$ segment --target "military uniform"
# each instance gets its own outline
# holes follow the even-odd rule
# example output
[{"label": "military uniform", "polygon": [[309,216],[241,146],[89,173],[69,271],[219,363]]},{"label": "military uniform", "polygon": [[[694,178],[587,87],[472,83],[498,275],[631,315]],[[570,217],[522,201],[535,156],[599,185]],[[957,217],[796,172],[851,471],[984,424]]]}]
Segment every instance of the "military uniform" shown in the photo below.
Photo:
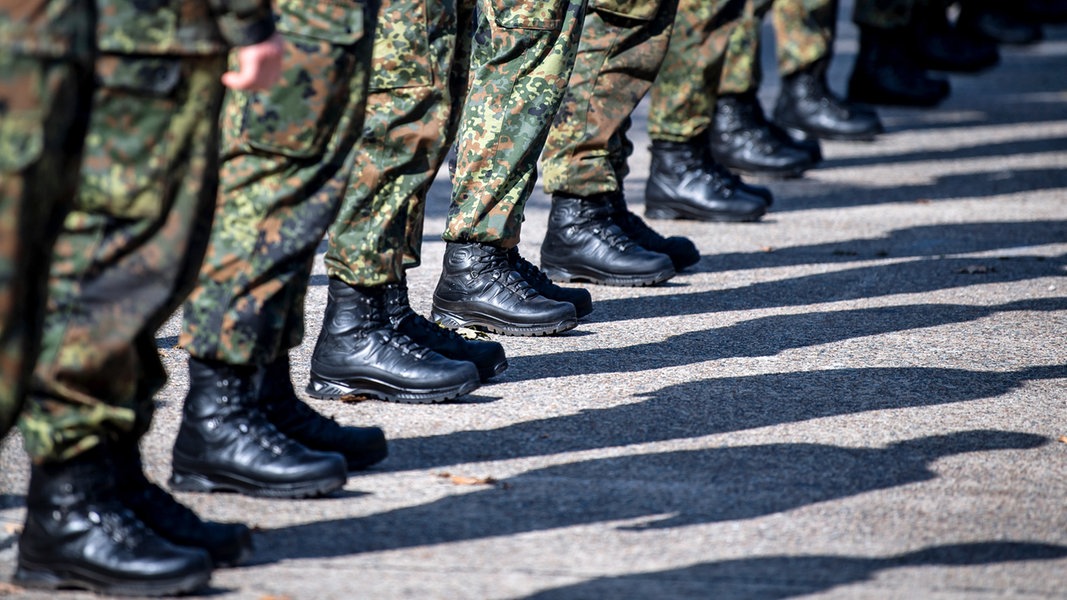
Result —
[{"label": "military uniform", "polygon": [[[534,6],[512,1],[394,0],[383,5],[383,14],[417,15],[414,20],[382,19],[376,34],[374,71],[357,176],[348,190],[340,214],[330,230],[330,243],[324,260],[329,275],[354,285],[376,285],[404,280],[404,269],[420,264],[425,195],[451,144],[456,142],[458,160],[454,170],[452,204],[444,238],[448,241],[480,241],[512,248],[518,241],[523,209],[536,176],[536,162],[549,120],[562,96],[581,20],[583,3],[555,0]],[[494,49],[521,46],[528,49],[498,65]],[[471,14],[478,15],[472,31]]]},{"label": "military uniform", "polygon": [[220,196],[210,247],[196,288],[185,305],[181,343],[192,356],[240,365],[264,365],[300,343],[303,335],[303,301],[316,248],[336,214],[356,165],[356,143],[362,131],[372,38],[368,33],[375,22],[376,6],[361,2],[345,4],[309,3],[287,0],[278,3],[278,29],[285,39],[287,61],[280,84],[270,91],[234,94],[223,111],[222,165]]},{"label": "military uniform", "polygon": [[223,92],[220,78],[230,46],[260,42],[274,32],[269,5],[258,0],[231,2],[220,18],[207,2],[176,0],[166,6],[149,8],[133,2],[108,2],[99,13],[97,73],[100,84],[95,94],[78,195],[57,242],[49,286],[49,307],[32,393],[34,398],[20,424],[28,451],[35,460],[66,460],[111,437],[137,437],[149,427],[153,395],[166,381],[154,341],[155,332],[189,292],[206,245],[217,185],[217,118]]},{"label": "military uniform", "polygon": [[744,2],[740,0],[680,0],[674,35],[659,76],[651,91],[647,132],[652,139],[679,142],[691,140],[708,131],[711,124],[728,42],[742,15]]},{"label": "military uniform", "polygon": [[[633,149],[626,135],[632,111],[652,86],[669,45],[678,2],[674,0],[592,0],[586,19],[573,75],[563,104],[556,115],[542,159],[545,192],[550,193],[565,192],[579,197],[620,190],[628,170],[627,161]],[[628,50],[639,46],[640,51]]]},{"label": "military uniform", "polygon": [[772,12],[775,35],[778,70],[783,77],[827,59],[832,53],[838,2],[834,0],[747,0],[743,18],[731,34],[718,91],[723,94],[741,94],[758,89],[763,77],[760,68],[760,39],[762,21],[767,12]]},{"label": "military uniform", "polygon": [[92,86],[92,63],[95,8],[90,0],[1,0],[0,5],[0,439],[8,431],[21,410],[29,377],[35,362],[44,315],[48,269],[53,244],[75,193],[82,143],[88,120]]}]

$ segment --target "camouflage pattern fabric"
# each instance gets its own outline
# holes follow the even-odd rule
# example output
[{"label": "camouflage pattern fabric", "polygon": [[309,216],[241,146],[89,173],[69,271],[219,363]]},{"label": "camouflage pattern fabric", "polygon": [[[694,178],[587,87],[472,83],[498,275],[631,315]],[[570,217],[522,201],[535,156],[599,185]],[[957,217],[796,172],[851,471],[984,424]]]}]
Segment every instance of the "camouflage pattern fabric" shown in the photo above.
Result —
[{"label": "camouflage pattern fabric", "polygon": [[719,94],[741,94],[758,89],[762,78],[760,55],[761,26],[764,17],[768,11],[772,11],[776,43],[776,54],[780,75],[789,75],[829,56],[832,48],[837,8],[837,0],[747,0],[741,20],[730,37],[719,88]]},{"label": "camouflage pattern fabric", "polygon": [[469,64],[469,80],[456,135],[456,161],[451,202],[443,240],[451,242],[480,242],[507,249],[518,245],[524,207],[537,180],[537,160],[545,144],[552,118],[561,104],[574,63],[585,10],[585,0],[478,0],[472,34],[460,36],[460,40],[472,40],[468,60],[461,47],[458,64]]},{"label": "camouflage pattern fabric", "polygon": [[895,29],[907,27],[911,24],[914,15],[918,14],[920,8],[926,5],[925,0],[856,0],[854,5],[853,20],[857,25],[868,26],[879,29]]},{"label": "camouflage pattern fabric", "polygon": [[678,0],[622,0],[593,0],[586,18],[576,61],[565,100],[555,117],[542,160],[545,192],[562,192],[583,196],[619,190],[628,171],[627,160],[633,150],[626,134],[631,122],[630,115],[653,84],[669,45]]},{"label": "camouflage pattern fabric", "polygon": [[324,261],[328,275],[354,285],[370,286],[402,281],[405,269],[420,265],[426,191],[443,163],[456,127],[452,105],[458,94],[448,86],[451,70],[457,67],[457,6],[454,0],[384,0],[375,32],[371,77],[362,137],[358,143],[354,173],[337,217],[329,230],[329,242]]},{"label": "camouflage pattern fabric", "polygon": [[839,3],[835,0],[774,0],[771,11],[774,26],[776,45],[776,55],[779,74],[785,76],[795,73],[832,56],[836,30],[836,22]]},{"label": "camouflage pattern fabric", "polygon": [[76,192],[82,144],[87,124],[92,87],[92,43],[94,4],[88,0],[1,0],[0,5],[0,439],[5,435],[20,413],[39,346],[46,299],[47,276],[53,245]]},{"label": "camouflage pattern fabric", "polygon": [[[375,40],[374,73],[355,177],[331,231],[325,260],[328,275],[355,285],[376,285],[403,280],[405,269],[420,265],[426,192],[458,135],[458,161],[453,174],[454,192],[446,238],[510,245],[517,244],[523,208],[536,176],[536,157],[543,145],[548,115],[555,110],[571,67],[584,3],[559,0],[541,3],[508,1],[392,0],[384,5]],[[402,13],[417,18],[390,18],[389,13]],[[524,53],[510,53],[507,48],[524,48]]]},{"label": "camouflage pattern fabric", "polygon": [[679,0],[673,36],[658,77],[651,91],[648,124],[648,132],[651,138],[667,141],[685,142],[704,132],[710,125],[717,97],[723,62],[729,38],[743,15],[744,0]]},{"label": "camouflage pattern fabric", "polygon": [[31,395],[19,424],[28,454],[36,461],[69,459],[107,439],[141,435],[149,426],[153,395],[166,380],[154,341],[155,333],[190,290],[206,245],[217,186],[218,126],[216,117],[224,91],[219,79],[226,65],[223,56],[170,58],[103,55],[98,60],[99,89],[95,93],[78,195],[57,241],[49,281],[49,303]]},{"label": "camouflage pattern fabric", "polygon": [[183,330],[179,341],[193,356],[244,365],[266,364],[303,338],[303,301],[316,248],[336,215],[356,164],[356,144],[362,132],[372,47],[372,32],[378,5],[289,2],[279,2],[278,30],[284,38],[286,59],[281,81],[271,91],[229,94],[223,110],[222,165],[220,195],[211,242],[197,285],[184,306]]},{"label": "camouflage pattern fabric", "polygon": [[97,42],[98,48],[103,53],[161,55],[216,55],[226,53],[230,47],[249,45],[265,40],[275,30],[270,3],[260,0],[109,0],[100,3]]}]

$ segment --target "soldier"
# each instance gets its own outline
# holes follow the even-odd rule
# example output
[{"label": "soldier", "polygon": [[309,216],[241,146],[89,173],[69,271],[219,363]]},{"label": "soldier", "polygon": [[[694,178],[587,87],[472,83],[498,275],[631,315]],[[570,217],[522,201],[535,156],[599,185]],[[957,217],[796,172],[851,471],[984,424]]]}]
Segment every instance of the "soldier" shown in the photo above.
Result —
[{"label": "soldier", "polygon": [[[832,55],[838,2],[831,0],[752,0],[746,3],[745,16],[731,35],[719,88],[711,137],[712,152],[715,159],[728,168],[744,172],[784,177],[798,176],[822,160],[817,139],[871,140],[883,130],[875,111],[853,105],[833,94],[826,83],[826,72]],[[762,78],[759,58],[761,22],[768,11],[772,11],[776,40],[776,53],[783,86],[774,110],[774,124],[767,120],[757,95]]]},{"label": "soldier", "polygon": [[[14,581],[22,586],[52,589],[76,586],[105,593],[161,595],[192,591],[208,583],[213,565],[236,562],[251,549],[248,529],[242,525],[205,523],[144,477],[137,442],[150,425],[153,395],[166,380],[153,340],[155,332],[180,301],[199,262],[215,196],[218,112],[224,85],[240,89],[265,87],[276,79],[281,56],[268,3],[183,2],[148,8],[132,2],[103,2],[97,26],[97,79],[79,190],[57,240],[48,280],[48,302],[34,378],[19,424],[33,465]],[[58,18],[59,37],[37,32],[38,49],[57,56],[81,56],[76,49],[92,40],[92,22],[80,17],[92,8],[81,1],[21,3],[17,11],[4,7],[5,32],[31,33],[45,16]],[[1,128],[6,146],[21,139],[24,162],[9,171],[38,176],[39,166],[63,165],[63,153],[76,147],[79,113],[65,117],[50,95],[37,99],[44,130],[25,129],[39,138],[21,136],[29,120]],[[50,61],[37,71],[37,81],[61,85],[63,70]],[[236,54],[240,71],[224,74],[229,46],[245,46]],[[77,87],[61,100],[79,111]],[[66,142],[54,130],[75,123]],[[12,183],[5,168],[5,202]],[[33,155],[43,138],[45,154]],[[182,36],[172,28],[181,16]],[[48,178],[65,171],[47,168]],[[65,90],[43,86],[50,94]]]},{"label": "soldier", "polygon": [[[348,190],[338,218],[331,227],[325,263],[329,279],[329,302],[312,363],[308,394],[331,399],[354,393],[400,402],[437,402],[471,389],[465,382],[457,392],[441,384],[462,371],[456,363],[474,363],[476,385],[508,367],[502,346],[496,342],[465,339],[415,313],[409,305],[405,272],[420,264],[426,193],[450,146],[457,143],[458,164],[454,166],[446,267],[434,297],[433,317],[449,328],[470,327],[517,335],[540,335],[574,327],[577,313],[591,311],[591,299],[585,290],[565,290],[551,284],[536,268],[518,255],[517,244],[523,206],[531,190],[548,115],[556,109],[570,69],[583,3],[556,0],[530,8],[512,1],[394,0],[383,5],[383,14],[417,14],[416,20],[382,18],[376,36],[374,73],[357,167],[359,175]],[[389,346],[396,335],[415,345],[404,370],[388,368],[396,352]],[[359,337],[374,350],[354,354],[347,349]],[[499,57],[500,49],[523,47],[527,51]]]},{"label": "soldier", "polygon": [[999,53],[995,42],[971,35],[949,23],[946,13],[947,7],[944,0],[857,0],[852,18],[860,30],[860,46],[849,82],[849,100],[873,104],[926,107],[937,105],[950,95],[951,88],[947,80],[929,75],[929,71],[975,72],[991,67],[999,61]]},{"label": "soldier", "polygon": [[[652,124],[665,121],[664,114],[690,115],[706,129],[711,112],[700,89],[717,87],[726,35],[740,15],[739,0],[683,1],[679,5],[673,0],[630,2],[599,0],[591,5],[566,99],[557,115],[542,159],[545,190],[553,195],[548,230],[542,246],[542,269],[555,281],[582,281],[610,285],[652,285],[673,277],[676,271],[698,262],[700,254],[690,240],[679,237],[664,238],[626,208],[622,187],[632,146],[626,136],[632,111],[651,86],[653,90],[650,133],[661,134]],[[704,142],[698,162],[701,174],[670,183],[673,196],[654,207],[651,192],[646,200],[646,214],[712,220],[754,220],[763,215],[769,203],[769,191],[749,186],[711,162]],[[695,69],[705,83],[698,89],[687,74]],[[664,141],[652,149],[662,154]],[[672,22],[677,44],[671,42]],[[700,132],[685,133],[686,140]],[[657,95],[656,88],[670,89]]]},{"label": "soldier", "polygon": [[[346,484],[348,470],[361,469],[383,460],[387,453],[386,437],[378,427],[343,426],[311,409],[296,396],[291,380],[288,351],[303,338],[303,303],[316,250],[335,215],[353,172],[364,116],[377,2],[309,3],[290,0],[277,3],[278,29],[284,39],[287,61],[280,84],[268,92],[230,95],[223,109],[220,197],[207,257],[184,310],[180,342],[189,352],[190,386],[173,452],[171,488],[187,492],[233,491],[256,496],[297,498],[331,493]],[[393,336],[388,347],[398,350],[385,369],[407,369],[409,341]],[[476,377],[473,366],[463,363],[471,371],[452,374],[460,382]],[[354,355],[363,339],[353,336],[348,348]]]},{"label": "soldier", "polygon": [[[459,72],[454,71],[453,90],[464,90],[461,109],[454,107],[456,159],[449,216],[443,238],[446,242],[444,267],[433,297],[432,318],[448,328],[469,327],[510,335],[536,336],[560,333],[576,326],[578,315],[589,313],[592,304],[585,295],[550,285],[544,275],[517,253],[524,206],[534,187],[537,173],[536,162],[546,141],[551,115],[555,114],[566,91],[585,11],[585,0],[548,0],[534,4],[508,0],[478,0],[473,31],[458,36],[465,49],[457,53]],[[460,2],[459,24],[464,27],[468,21],[470,0]]]}]

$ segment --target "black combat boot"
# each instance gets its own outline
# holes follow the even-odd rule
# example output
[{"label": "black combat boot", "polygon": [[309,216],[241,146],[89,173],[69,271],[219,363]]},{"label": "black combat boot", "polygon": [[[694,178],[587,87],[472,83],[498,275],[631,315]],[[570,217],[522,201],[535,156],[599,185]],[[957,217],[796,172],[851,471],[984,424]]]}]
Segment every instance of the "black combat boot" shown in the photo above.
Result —
[{"label": "black combat boot", "polygon": [[210,580],[212,565],[211,556],[203,549],[175,545],[145,525],[120,499],[116,486],[114,467],[106,450],[99,446],[74,459],[61,463],[32,466],[30,484],[26,499],[26,521],[20,536],[17,564],[13,582],[22,587],[44,589],[78,588],[111,595],[161,596],[188,593],[206,586]]},{"label": "black combat boot", "polygon": [[859,50],[848,85],[848,97],[850,101],[878,105],[889,105],[926,107],[938,105],[950,94],[950,86],[947,80],[931,78],[925,68],[918,63],[908,48],[910,34],[905,30],[885,30],[861,26]]},{"label": "black combat boot", "polygon": [[320,414],[297,397],[291,380],[289,356],[285,352],[261,371],[261,379],[257,388],[259,401],[269,421],[284,435],[313,450],[338,453],[344,457],[349,471],[361,470],[384,460],[388,453],[386,438],[380,427],[342,426],[333,419]]},{"label": "black combat boot", "polygon": [[1044,37],[1044,32],[1040,23],[1025,19],[1022,11],[1016,6],[1008,6],[1001,0],[968,0],[961,3],[960,10],[955,27],[966,36],[985,39],[996,43],[1016,45],[1028,45],[1041,41]]},{"label": "black combat boot", "polygon": [[885,130],[876,112],[872,109],[851,103],[838,97],[829,89],[826,78],[827,60],[821,60],[805,69],[796,72],[782,78],[781,90],[774,111],[774,121],[796,139],[806,139],[811,138],[854,141],[870,141]]},{"label": "black combat boot", "polygon": [[184,405],[182,422],[173,448],[171,488],[180,491],[198,492],[229,491],[255,496],[289,498],[311,497],[329,493],[341,488],[347,480],[347,470],[344,458],[338,454],[311,450],[282,434],[265,416],[256,393],[256,368],[189,358],[190,386]]},{"label": "black combat boot", "polygon": [[972,36],[954,26],[948,19],[945,9],[936,5],[922,9],[923,16],[916,19],[914,30],[914,41],[910,46],[919,64],[928,69],[948,72],[971,73],[982,71],[996,65],[1000,59],[999,50],[996,42],[977,36]]},{"label": "black combat boot", "polygon": [[135,441],[120,444],[114,456],[118,495],[122,502],[140,520],[157,534],[177,545],[204,549],[209,553],[216,568],[233,566],[248,558],[252,552],[252,540],[250,530],[246,525],[238,523],[220,523],[202,520],[191,510],[178,502],[168,493],[147,479],[144,473],[139,449]]},{"label": "black combat boot", "polygon": [[316,398],[334,399],[361,396],[402,403],[437,403],[467,394],[481,386],[478,371],[473,363],[447,358],[414,341],[396,330],[390,322],[386,310],[384,286],[366,287],[352,286],[343,281],[331,278],[328,287],[328,301],[321,329],[311,361],[311,370],[307,393]]},{"label": "black combat boot", "polygon": [[577,324],[576,308],[573,304],[548,298],[538,293],[508,261],[508,251],[488,244],[447,242],[443,270],[433,297],[432,318],[445,327],[480,329],[507,335],[532,336],[556,334],[574,328]]},{"label": "black combat boot", "polygon": [[711,134],[711,151],[715,161],[730,169],[748,173],[781,177],[796,177],[817,164],[821,158],[817,140],[803,142],[792,139],[787,133],[767,120],[755,91],[742,94],[724,94],[717,99]]},{"label": "black combat boot", "polygon": [[629,238],[612,219],[613,208],[608,194],[599,194],[587,197],[575,197],[557,193],[553,195],[547,230],[541,249],[541,267],[547,276],[554,281],[582,281],[605,285],[624,286],[644,286],[657,284],[669,279],[676,274],[669,256],[645,249]]},{"label": "black combat boot", "polygon": [[538,267],[525,258],[521,256],[517,247],[513,247],[507,251],[507,258],[512,268],[516,270],[531,287],[543,296],[550,299],[574,305],[577,318],[581,319],[594,311],[590,292],[583,288],[567,288],[559,286],[552,282],[544,272]]},{"label": "black combat boot", "polygon": [[699,262],[700,254],[694,243],[690,239],[679,236],[665,237],[654,230],[639,217],[628,209],[622,191],[611,194],[609,199],[612,209],[611,219],[633,240],[640,246],[650,251],[666,255],[670,258],[675,270],[680,271]]},{"label": "black combat boot", "polygon": [[704,136],[684,142],[653,140],[651,147],[651,164],[645,192],[645,215],[650,218],[732,222],[755,221],[764,215],[772,201],[770,191],[765,188],[745,185],[740,179],[712,160]]},{"label": "black combat boot", "polygon": [[508,364],[504,348],[500,343],[488,340],[468,339],[449,329],[432,322],[415,312],[410,305],[406,282],[385,284],[385,299],[387,316],[395,329],[420,344],[450,359],[471,362],[476,366],[480,378],[483,382],[507,370]]}]

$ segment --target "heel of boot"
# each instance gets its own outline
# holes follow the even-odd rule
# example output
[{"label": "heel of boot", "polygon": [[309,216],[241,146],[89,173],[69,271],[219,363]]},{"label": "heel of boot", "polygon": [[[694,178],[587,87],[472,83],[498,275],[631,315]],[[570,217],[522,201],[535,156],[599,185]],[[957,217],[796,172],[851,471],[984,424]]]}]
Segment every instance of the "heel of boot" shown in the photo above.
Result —
[{"label": "heel of boot", "polygon": [[646,208],[644,214],[648,218],[660,220],[674,220],[681,219],[682,215],[675,210],[661,206],[648,206],[646,203]]}]

